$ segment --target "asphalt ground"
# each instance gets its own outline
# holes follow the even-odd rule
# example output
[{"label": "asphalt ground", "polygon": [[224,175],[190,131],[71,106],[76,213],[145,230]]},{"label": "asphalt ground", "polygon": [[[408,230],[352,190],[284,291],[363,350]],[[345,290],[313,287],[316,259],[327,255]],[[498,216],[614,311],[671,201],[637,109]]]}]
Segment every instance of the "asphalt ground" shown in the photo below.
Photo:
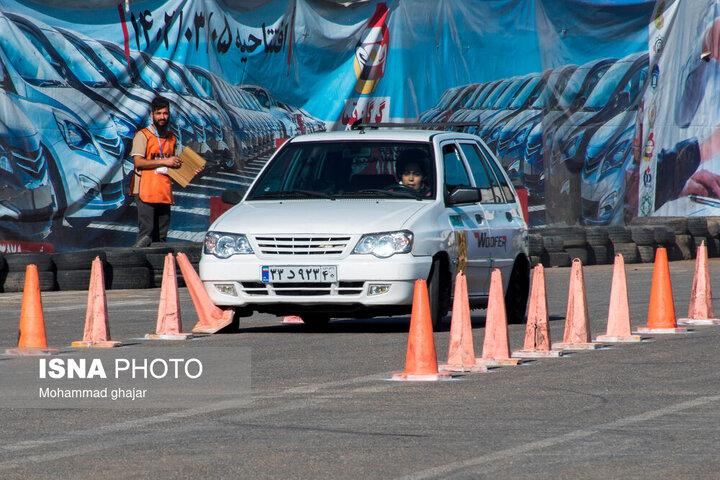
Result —
[{"label": "asphalt ground", "polygon": [[[107,291],[108,317],[113,338],[126,344],[118,350],[124,355],[163,356],[180,348],[221,364],[205,399],[177,407],[135,408],[129,399],[111,408],[20,408],[10,395],[35,379],[19,373],[23,359],[0,355],[0,478],[149,478],[162,479],[237,478],[349,479],[358,478],[568,478],[720,478],[720,374],[717,367],[720,326],[695,326],[689,334],[651,335],[642,343],[621,345],[467,375],[441,382],[396,382],[388,378],[404,369],[409,318],[334,321],[321,331],[280,323],[282,319],[264,314],[242,319],[239,332],[218,334],[178,343],[139,339],[154,328],[160,290]],[[70,348],[70,342],[81,339],[88,292],[46,292],[41,295],[49,346],[61,349],[63,359],[87,357],[86,350]],[[592,337],[605,333],[612,265],[584,267]],[[563,339],[570,268],[545,269],[552,341]],[[653,264],[626,265],[633,328],[646,324]],[[15,347],[22,294],[0,294],[0,347]],[[694,261],[670,263],[676,316],[687,314]],[[185,288],[179,291],[184,325],[188,331],[198,319]],[[476,355],[482,352],[485,310],[472,311]],[[250,391],[224,397],[213,395],[246,376],[250,376]],[[447,359],[449,330],[434,334],[439,361]],[[512,349],[522,348],[524,325],[509,326]],[[712,282],[720,286],[720,259],[709,260]],[[235,352],[249,352],[249,365],[237,365]],[[173,395],[182,402],[184,391],[179,385]]]}]

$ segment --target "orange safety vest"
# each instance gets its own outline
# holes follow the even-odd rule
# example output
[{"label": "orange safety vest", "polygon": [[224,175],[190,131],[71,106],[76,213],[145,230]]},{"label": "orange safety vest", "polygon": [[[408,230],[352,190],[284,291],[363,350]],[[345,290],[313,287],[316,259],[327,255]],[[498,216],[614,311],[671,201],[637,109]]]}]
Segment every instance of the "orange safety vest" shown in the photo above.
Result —
[{"label": "orange safety vest", "polygon": [[[168,175],[156,173],[154,169],[140,170],[140,177],[139,196],[142,201],[148,203],[155,203],[174,204],[172,193],[172,184],[171,179]],[[147,137],[147,145],[145,155],[145,159],[152,160],[163,157],[166,158],[174,155],[175,150],[176,138],[172,132],[168,132],[167,136],[162,143],[162,150],[158,137],[146,127],[140,131]]]}]

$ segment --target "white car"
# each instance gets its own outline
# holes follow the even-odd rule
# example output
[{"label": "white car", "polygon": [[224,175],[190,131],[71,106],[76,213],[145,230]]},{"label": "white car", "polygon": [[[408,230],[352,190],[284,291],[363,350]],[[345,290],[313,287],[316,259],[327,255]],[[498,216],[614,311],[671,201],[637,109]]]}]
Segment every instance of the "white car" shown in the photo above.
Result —
[{"label": "white car", "polygon": [[[433,325],[437,326],[451,305],[452,286],[459,262],[459,243],[466,244],[468,289],[471,306],[481,307],[487,304],[491,269],[498,268],[502,271],[509,322],[520,322],[524,319],[529,281],[527,229],[518,198],[504,171],[479,137],[462,133],[423,130],[361,129],[344,132],[328,132],[300,136],[287,141],[268,162],[240,202],[216,220],[207,232],[199,268],[201,278],[214,304],[235,307],[242,316],[254,311],[301,316],[306,324],[323,324],[331,318],[364,318],[376,316],[405,315],[411,311],[415,280],[427,279]],[[400,183],[403,172],[424,173],[420,191]]]}]

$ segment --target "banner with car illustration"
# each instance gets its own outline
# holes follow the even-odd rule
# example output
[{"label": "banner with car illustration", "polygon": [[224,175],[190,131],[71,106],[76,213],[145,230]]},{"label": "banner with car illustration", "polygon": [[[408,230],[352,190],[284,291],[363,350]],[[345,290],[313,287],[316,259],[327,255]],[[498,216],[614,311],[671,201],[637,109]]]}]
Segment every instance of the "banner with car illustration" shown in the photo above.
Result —
[{"label": "banner with car illustration", "polygon": [[[720,116],[714,94],[709,94],[715,81],[715,0],[693,2],[624,0],[478,0],[470,1],[404,0],[345,2],[306,0],[219,2],[213,0],[44,2],[0,0],[0,236],[0,240],[51,244],[57,250],[110,245],[131,245],[136,231],[134,204],[126,189],[132,165],[128,152],[134,132],[149,122],[149,102],[158,93],[170,98],[173,129],[183,145],[193,148],[209,162],[205,172],[185,189],[177,187],[169,239],[200,242],[209,224],[209,198],[249,184],[282,138],[319,131],[349,128],[354,122],[417,122],[478,133],[493,150],[516,183],[529,189],[531,224],[559,223],[595,225],[622,224],[637,215],[688,215],[710,206],[720,193],[710,185],[712,161],[700,157]],[[694,154],[683,181],[675,164]]]}]

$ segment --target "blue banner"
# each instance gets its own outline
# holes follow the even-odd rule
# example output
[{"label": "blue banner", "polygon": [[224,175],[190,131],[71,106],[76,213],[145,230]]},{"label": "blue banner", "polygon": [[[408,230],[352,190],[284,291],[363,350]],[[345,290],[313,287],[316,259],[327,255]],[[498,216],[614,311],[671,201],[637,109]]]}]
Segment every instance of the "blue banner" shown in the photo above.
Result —
[{"label": "blue banner", "polygon": [[[177,187],[169,240],[200,241],[209,223],[209,198],[250,183],[281,139],[317,131],[347,129],[354,121],[447,123],[482,136],[517,183],[529,189],[531,224],[553,223],[598,225],[623,224],[636,215],[693,213],[692,208],[677,204],[664,210],[653,196],[663,170],[656,167],[658,151],[671,151],[680,141],[710,135],[695,124],[715,125],[718,114],[709,95],[699,103],[699,114],[684,108],[682,122],[664,120],[678,100],[695,102],[674,91],[678,77],[714,79],[712,73],[684,74],[683,66],[699,46],[687,44],[688,32],[701,32],[693,38],[703,38],[715,8],[714,0],[691,3],[619,0],[369,1],[346,4],[315,0],[256,1],[232,7],[217,1],[65,2],[61,3],[0,0],[0,176],[0,237],[5,240],[48,242],[58,250],[104,245],[131,245],[137,230],[134,203],[127,190],[133,163],[128,152],[135,132],[149,123],[149,103],[157,93],[170,98],[173,130],[182,144],[200,153],[209,163],[203,174],[185,189]],[[657,148],[649,157],[650,173],[641,172],[650,130]],[[696,189],[693,194],[709,199],[720,194]],[[717,64],[711,52],[707,66]]]}]

